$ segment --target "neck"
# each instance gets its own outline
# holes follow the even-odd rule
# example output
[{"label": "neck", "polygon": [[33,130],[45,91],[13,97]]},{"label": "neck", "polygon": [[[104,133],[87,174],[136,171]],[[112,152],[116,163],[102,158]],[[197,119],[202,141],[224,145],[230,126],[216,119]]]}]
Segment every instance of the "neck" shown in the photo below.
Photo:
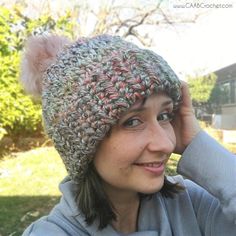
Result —
[{"label": "neck", "polygon": [[133,192],[124,191],[118,190],[120,191],[115,191],[112,189],[106,188],[106,192],[114,208],[116,215],[116,220],[112,222],[112,224],[113,228],[119,232],[124,233],[131,233],[136,231],[137,229],[137,223],[138,213],[140,201],[138,194],[139,193]]},{"label": "neck", "polygon": [[137,202],[130,202],[130,204],[118,205],[114,208],[116,208],[116,217],[117,215],[116,221],[113,221],[112,224],[113,228],[119,232],[124,233],[132,233],[136,231],[137,231],[138,209],[139,211],[139,201],[135,201]]}]

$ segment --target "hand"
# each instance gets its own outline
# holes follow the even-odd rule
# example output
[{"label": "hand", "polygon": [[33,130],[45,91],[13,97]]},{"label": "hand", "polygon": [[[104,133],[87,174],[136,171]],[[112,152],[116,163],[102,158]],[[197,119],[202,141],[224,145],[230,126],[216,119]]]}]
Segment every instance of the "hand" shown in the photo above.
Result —
[{"label": "hand", "polygon": [[187,83],[183,81],[181,81],[182,99],[182,104],[181,102],[180,107],[177,111],[174,120],[171,122],[176,136],[176,147],[174,151],[175,153],[182,154],[185,149],[190,143],[196,135],[201,129],[195,116],[188,87]]}]

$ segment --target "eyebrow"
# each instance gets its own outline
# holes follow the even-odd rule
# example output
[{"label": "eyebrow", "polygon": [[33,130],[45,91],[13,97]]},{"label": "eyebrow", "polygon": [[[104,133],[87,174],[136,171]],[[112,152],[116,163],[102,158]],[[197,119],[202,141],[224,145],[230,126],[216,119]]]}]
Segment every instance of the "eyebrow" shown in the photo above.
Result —
[{"label": "eyebrow", "polygon": [[[132,113],[136,113],[141,112],[147,109],[146,108],[145,106],[144,108],[145,103],[147,99],[146,98],[140,103],[139,107],[135,108],[131,108],[126,114]],[[171,99],[168,99],[168,100],[164,102],[161,104],[161,108],[165,107],[174,103],[173,102]]]},{"label": "eyebrow", "polygon": [[139,103],[137,108],[131,108],[126,114],[133,112],[140,112],[145,110],[146,108],[144,106],[147,99],[148,98],[144,98],[144,99],[140,101],[140,105]]},{"label": "eyebrow", "polygon": [[126,114],[132,113],[136,113],[141,112],[145,110],[146,110],[146,108],[142,106],[141,107],[130,109]]},{"label": "eyebrow", "polygon": [[174,103],[173,102],[170,98],[169,100],[168,100],[163,103],[162,103],[161,107],[163,107],[167,106]]}]

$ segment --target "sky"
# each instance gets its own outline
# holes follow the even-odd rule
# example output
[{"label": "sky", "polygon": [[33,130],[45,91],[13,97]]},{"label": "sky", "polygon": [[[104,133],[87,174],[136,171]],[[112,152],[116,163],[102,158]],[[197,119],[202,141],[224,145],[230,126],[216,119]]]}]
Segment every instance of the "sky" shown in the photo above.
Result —
[{"label": "sky", "polygon": [[[231,64],[236,63],[236,1],[229,1],[225,0],[224,3],[232,3],[234,8],[222,9],[212,9],[201,16],[200,16],[195,24],[190,24],[186,26],[180,26],[173,29],[163,29],[159,31],[155,40],[155,46],[153,49],[163,56],[171,65],[177,73],[184,75],[188,74],[192,75],[200,73],[204,74],[210,72],[220,69]],[[190,11],[190,9],[183,9],[182,11]],[[218,1],[209,1],[212,2],[220,2]]]},{"label": "sky", "polygon": [[[236,63],[236,0],[163,0],[162,6],[172,14],[179,14],[180,17],[195,15],[197,12],[201,12],[202,14],[194,24],[181,24],[169,27],[159,27],[153,37],[153,41],[154,43],[152,49],[159,54],[164,57],[182,79],[185,79],[186,75],[205,74],[222,68],[231,64]],[[175,4],[184,5],[191,3],[218,4],[231,4],[232,8],[208,8],[203,5],[199,8],[188,5],[188,8],[175,8]],[[77,2],[74,0],[48,0],[51,4],[51,9],[62,8],[63,11],[66,7],[72,7],[72,2]],[[148,5],[159,0],[133,0],[129,2],[126,0],[116,0],[116,2],[127,5],[127,3],[134,2],[142,3]],[[39,0],[30,0],[28,3],[38,7],[42,6],[45,1]],[[98,2],[105,2],[109,0],[85,0],[90,3],[95,7]],[[31,14],[34,14],[35,7],[28,9]],[[10,0],[6,1],[0,0],[0,2],[11,2]]]}]

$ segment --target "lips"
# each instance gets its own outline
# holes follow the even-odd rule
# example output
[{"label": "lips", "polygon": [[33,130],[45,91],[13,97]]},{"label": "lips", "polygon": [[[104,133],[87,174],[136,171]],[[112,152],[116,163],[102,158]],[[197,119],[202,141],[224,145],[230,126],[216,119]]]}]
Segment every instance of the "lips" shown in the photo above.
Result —
[{"label": "lips", "polygon": [[139,163],[135,163],[135,165],[143,169],[143,170],[155,175],[162,175],[165,169],[164,161],[160,161],[162,162],[151,162]]},{"label": "lips", "polygon": [[135,165],[147,167],[153,167],[157,168],[161,166],[163,163],[164,162],[152,162],[150,163],[135,163]]}]

